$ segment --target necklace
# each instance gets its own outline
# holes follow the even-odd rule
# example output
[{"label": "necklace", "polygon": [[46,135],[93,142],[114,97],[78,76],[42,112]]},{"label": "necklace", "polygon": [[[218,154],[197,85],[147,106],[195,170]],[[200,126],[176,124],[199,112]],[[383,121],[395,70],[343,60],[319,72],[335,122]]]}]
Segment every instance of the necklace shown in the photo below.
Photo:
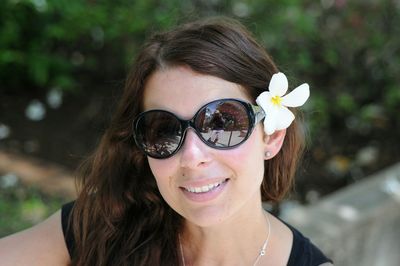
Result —
[{"label": "necklace", "polygon": [[[268,227],[268,234],[266,240],[265,240],[263,245],[260,250],[258,255],[253,264],[253,266],[256,266],[258,262],[266,253],[266,248],[267,248],[271,232],[271,226],[269,218],[267,214],[265,216],[267,221]],[[181,242],[180,235],[178,235],[179,246],[180,246],[181,259],[183,266],[186,266],[185,260],[183,252],[183,248]]]}]

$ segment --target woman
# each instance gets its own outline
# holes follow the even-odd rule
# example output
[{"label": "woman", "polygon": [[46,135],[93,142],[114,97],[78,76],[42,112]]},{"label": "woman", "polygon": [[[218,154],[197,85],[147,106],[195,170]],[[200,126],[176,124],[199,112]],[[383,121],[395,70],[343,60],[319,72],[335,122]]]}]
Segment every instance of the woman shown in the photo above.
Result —
[{"label": "woman", "polygon": [[[43,265],[189,265],[328,265],[330,260],[296,230],[262,209],[262,200],[277,203],[290,190],[296,165],[303,147],[303,138],[293,114],[285,106],[294,107],[302,105],[308,97],[308,85],[304,84],[287,96],[282,97],[287,88],[287,79],[277,68],[269,56],[241,24],[227,19],[211,19],[186,24],[168,32],[156,34],[145,44],[126,83],[126,87],[116,113],[96,152],[82,167],[82,185],[78,200],[67,205],[43,223],[29,230],[7,238],[1,241],[0,256],[11,262],[18,255],[21,262],[30,264],[35,259]],[[216,143],[210,139],[213,117],[222,114],[224,122]],[[25,250],[23,255],[18,251],[17,246]]]}]

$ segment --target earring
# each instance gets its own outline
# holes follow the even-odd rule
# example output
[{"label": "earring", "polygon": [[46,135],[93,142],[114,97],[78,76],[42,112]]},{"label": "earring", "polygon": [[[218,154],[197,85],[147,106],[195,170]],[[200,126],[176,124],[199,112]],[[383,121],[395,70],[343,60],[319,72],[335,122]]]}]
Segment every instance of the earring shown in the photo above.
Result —
[{"label": "earring", "polygon": [[272,154],[268,151],[265,152],[265,157],[270,157],[271,155]]}]

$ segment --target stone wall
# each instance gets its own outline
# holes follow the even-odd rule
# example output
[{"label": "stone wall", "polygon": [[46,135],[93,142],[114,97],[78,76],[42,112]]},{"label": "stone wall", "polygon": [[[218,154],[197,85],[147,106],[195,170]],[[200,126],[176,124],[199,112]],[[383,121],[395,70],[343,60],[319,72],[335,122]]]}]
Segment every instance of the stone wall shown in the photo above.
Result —
[{"label": "stone wall", "polygon": [[400,266],[400,163],[399,163],[363,180],[325,197],[319,202],[311,206],[285,209],[281,217],[297,228],[307,236],[329,256],[333,259],[336,266],[359,266],[363,265],[374,266]]}]

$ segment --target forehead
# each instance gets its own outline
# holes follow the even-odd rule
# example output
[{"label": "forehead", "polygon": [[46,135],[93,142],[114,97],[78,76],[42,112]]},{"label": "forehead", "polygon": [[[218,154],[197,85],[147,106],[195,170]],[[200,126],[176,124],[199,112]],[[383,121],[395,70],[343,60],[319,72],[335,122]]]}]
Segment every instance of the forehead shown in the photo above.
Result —
[{"label": "forehead", "polygon": [[191,70],[190,68],[178,66],[157,71],[151,75],[146,84],[144,94],[144,101],[143,103],[144,111],[154,109],[161,109],[173,112],[182,117],[189,118],[203,105],[214,100],[225,98],[235,98],[250,102],[252,101],[246,94],[244,88],[238,84],[227,81],[214,76],[200,74]]}]

